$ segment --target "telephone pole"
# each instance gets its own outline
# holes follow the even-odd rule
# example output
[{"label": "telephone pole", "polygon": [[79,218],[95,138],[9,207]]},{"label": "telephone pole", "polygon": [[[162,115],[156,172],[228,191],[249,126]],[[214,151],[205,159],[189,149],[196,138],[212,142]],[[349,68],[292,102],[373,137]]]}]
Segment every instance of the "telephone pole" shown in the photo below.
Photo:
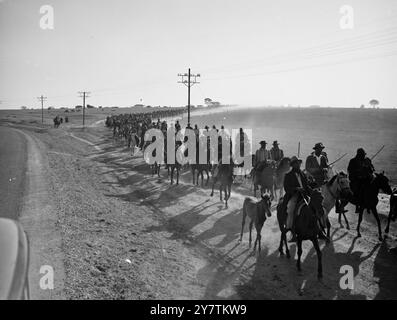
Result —
[{"label": "telephone pole", "polygon": [[82,91],[79,92],[81,98],[82,96],[83,100],[83,126],[85,126],[85,99],[89,97],[90,92]]},{"label": "telephone pole", "polygon": [[[189,67],[188,72],[189,73],[179,74],[177,75],[182,78],[181,79],[178,83],[182,83],[188,87],[188,127],[190,127],[190,89],[194,84],[198,84],[201,82],[197,82],[197,78],[200,77],[200,74],[191,74],[191,71]],[[187,76],[187,80],[186,78]]]},{"label": "telephone pole", "polygon": [[44,97],[42,94],[41,96],[36,98],[40,101],[41,101],[42,117],[42,125],[44,122],[44,114],[43,110],[44,106],[43,105],[45,100],[46,102],[47,98],[48,97]]}]

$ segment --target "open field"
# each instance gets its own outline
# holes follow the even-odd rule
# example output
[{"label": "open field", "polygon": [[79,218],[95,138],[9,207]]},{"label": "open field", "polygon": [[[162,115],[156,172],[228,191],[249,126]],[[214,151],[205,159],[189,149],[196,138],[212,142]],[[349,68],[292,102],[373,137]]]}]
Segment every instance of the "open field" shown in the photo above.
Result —
[{"label": "open field", "polygon": [[[218,191],[212,199],[209,188],[192,186],[190,171],[183,171],[180,185],[170,185],[163,169],[160,178],[152,176],[140,153],[132,157],[123,144],[114,144],[109,131],[100,121],[108,114],[89,110],[86,129],[81,128],[81,114],[70,116],[71,123],[56,129],[51,128],[51,120],[57,112],[47,113],[45,126],[41,126],[41,111],[0,111],[0,120],[4,130],[19,130],[30,137],[29,144],[35,143],[41,156],[41,194],[46,194],[47,211],[54,215],[56,230],[62,244],[48,250],[62,249],[61,262],[64,269],[63,292],[56,296],[77,299],[107,298],[130,299],[242,299],[397,299],[396,256],[397,234],[396,224],[392,225],[389,239],[378,242],[372,215],[365,214],[362,229],[363,238],[357,240],[355,230],[347,230],[338,225],[334,211],[330,215],[332,226],[332,243],[327,246],[322,242],[324,273],[324,280],[319,283],[316,277],[316,255],[309,242],[304,244],[303,273],[297,273],[294,260],[279,256],[277,249],[280,235],[274,211],[262,230],[262,253],[254,255],[248,247],[247,228],[241,245],[237,242],[241,226],[241,210],[244,197],[252,194],[250,182],[238,180],[233,186],[228,209],[219,200]],[[331,159],[349,149],[352,154],[356,147],[352,141],[364,142],[369,154],[378,148],[372,142],[388,145],[374,164],[393,176],[393,172],[396,159],[388,153],[396,148],[393,138],[393,119],[396,115],[393,110],[298,110],[270,109],[250,111],[253,116],[245,116],[244,110],[193,117],[193,123],[222,125],[232,128],[253,126],[255,143],[262,138],[269,140],[279,139],[287,154],[293,153],[297,141],[301,141],[303,154],[308,153],[312,144],[320,139],[326,145]],[[342,130],[348,123],[346,114],[357,115],[378,124],[378,129],[358,122],[355,129],[347,137],[348,128],[330,138],[333,127]],[[355,288],[344,290],[339,287],[340,269],[342,265],[352,265],[355,277]],[[41,254],[35,242],[41,239],[34,238],[36,254],[32,269],[43,264],[60,263],[53,257]],[[388,209],[388,196],[381,195],[379,208],[383,230]],[[349,206],[348,218],[353,229],[358,221],[353,208]],[[32,217],[22,215],[21,219],[29,231]],[[290,247],[293,257],[297,251],[293,243]],[[297,122],[296,129],[290,130],[290,124]],[[316,116],[310,121],[306,118],[314,112]],[[313,129],[308,129],[309,123],[313,123]]]}]

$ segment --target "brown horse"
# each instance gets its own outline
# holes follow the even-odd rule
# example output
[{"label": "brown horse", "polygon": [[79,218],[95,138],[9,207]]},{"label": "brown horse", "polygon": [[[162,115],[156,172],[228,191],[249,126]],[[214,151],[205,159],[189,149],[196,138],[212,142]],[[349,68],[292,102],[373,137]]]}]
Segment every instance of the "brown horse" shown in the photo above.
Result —
[{"label": "brown horse", "polygon": [[363,186],[360,194],[357,198],[357,202],[359,214],[358,222],[357,227],[357,237],[361,237],[360,228],[360,223],[361,225],[364,210],[367,209],[370,214],[371,211],[374,215],[377,222],[378,230],[378,237],[379,241],[383,241],[380,221],[377,210],[378,198],[379,191],[382,190],[386,193],[390,195],[393,193],[391,187],[390,187],[388,178],[382,173],[375,173],[375,177],[371,181],[369,184]]},{"label": "brown horse", "polygon": [[[191,164],[191,169],[193,180],[193,184],[199,185],[199,176],[201,176],[201,186],[203,186],[204,175],[204,171],[206,173],[207,177],[206,185],[208,185],[210,176],[209,173],[211,170],[211,165],[209,164]],[[197,174],[196,176],[196,172],[197,170]]]},{"label": "brown horse", "polygon": [[245,223],[247,215],[250,219],[249,230],[249,247],[251,247],[252,239],[252,228],[255,223],[256,234],[257,233],[256,239],[254,245],[254,253],[258,244],[259,253],[261,250],[261,231],[265,221],[266,221],[266,217],[271,217],[271,200],[269,194],[264,194],[261,196],[261,200],[258,201],[257,199],[249,197],[245,198],[243,205],[243,213],[241,233],[239,241],[240,243],[242,240]]},{"label": "brown horse", "polygon": [[[295,219],[295,231],[297,238],[298,255],[297,266],[298,271],[302,271],[301,270],[302,241],[307,240],[311,240],[316,251],[318,260],[318,279],[322,278],[322,255],[318,241],[318,235],[320,231],[320,225],[324,225],[324,210],[322,205],[323,197],[318,190],[314,190],[311,195],[309,202],[306,200],[301,200],[297,205],[297,215]],[[280,254],[283,255],[283,246],[285,243],[287,259],[290,257],[286,235],[287,231],[286,227],[287,213],[286,213],[282,197],[277,206],[277,217],[281,233],[279,249]]]},{"label": "brown horse", "polygon": [[179,183],[179,179],[180,171],[182,166],[176,161],[175,160],[175,164],[167,164],[166,166],[168,173],[168,177],[170,177],[171,185],[174,183],[174,174],[176,170],[176,182],[177,186]]},{"label": "brown horse", "polygon": [[[204,172],[205,172],[207,176],[206,186],[207,184],[208,186],[210,176],[209,173],[211,170],[211,165],[209,164],[200,164],[199,161],[199,152],[196,152],[196,163],[194,164],[190,164],[193,181],[192,183],[198,185],[199,183],[199,176],[201,176],[201,185],[203,188]],[[196,174],[196,170],[197,172],[197,177]]]},{"label": "brown horse", "polygon": [[273,199],[274,195],[274,191],[273,193],[274,185],[275,165],[272,163],[268,163],[262,170],[261,172],[257,172],[253,170],[252,178],[254,186],[254,195],[256,198],[256,192],[258,188],[259,185],[261,194],[265,193],[270,192],[270,193]]},{"label": "brown horse", "polygon": [[387,228],[386,226],[385,233],[388,234],[389,232],[390,222],[393,221],[393,222],[396,220],[397,216],[397,188],[396,188],[392,190],[394,191],[393,192],[390,197],[390,209],[388,217]]},{"label": "brown horse", "polygon": [[286,157],[283,157],[278,164],[274,174],[274,187],[273,185],[274,191],[274,195],[277,195],[277,190],[279,190],[279,197],[277,198],[281,198],[283,196],[284,186],[284,179],[285,175],[290,169],[290,158]]},{"label": "brown horse", "polygon": [[213,196],[214,192],[214,187],[217,182],[221,183],[219,188],[220,194],[220,201],[222,201],[222,191],[224,191],[225,195],[225,203],[226,207],[228,207],[228,203],[227,202],[230,197],[231,193],[231,186],[233,182],[233,169],[234,165],[232,164],[220,164],[216,166],[215,166],[213,170],[212,188],[211,197]]}]

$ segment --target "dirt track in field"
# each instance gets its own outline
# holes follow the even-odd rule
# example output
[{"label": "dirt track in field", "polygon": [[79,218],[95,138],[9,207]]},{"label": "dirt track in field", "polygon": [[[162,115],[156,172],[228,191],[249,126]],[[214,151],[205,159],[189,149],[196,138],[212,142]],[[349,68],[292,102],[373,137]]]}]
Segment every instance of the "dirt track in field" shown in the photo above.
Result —
[{"label": "dirt track in field", "polygon": [[[100,126],[83,129],[68,128],[37,130],[23,129],[43,143],[48,164],[46,168],[52,204],[57,213],[62,240],[63,259],[65,271],[65,296],[70,299],[179,299],[242,299],[397,299],[396,252],[388,250],[396,245],[397,227],[393,225],[390,232],[391,238],[381,243],[377,239],[374,217],[366,214],[362,226],[362,239],[355,238],[355,231],[340,228],[332,211],[331,215],[333,242],[327,246],[322,242],[324,278],[320,283],[316,276],[317,257],[310,243],[304,243],[302,273],[296,272],[295,259],[296,249],[294,243],[290,247],[293,258],[280,257],[278,252],[279,234],[275,214],[267,220],[262,231],[262,252],[254,255],[248,245],[248,233],[244,234],[243,243],[238,243],[242,217],[241,210],[244,197],[250,193],[250,185],[234,184],[228,209],[220,200],[218,190],[211,199],[209,189],[191,185],[191,175],[188,170],[182,174],[180,184],[171,186],[163,168],[160,178],[152,177],[148,165],[143,162],[141,153],[131,156],[124,146],[113,144],[110,131]],[[340,269],[342,265],[352,265],[355,276],[355,286],[353,290],[342,290],[339,285]],[[387,198],[381,199],[382,225],[384,230]],[[348,218],[352,227],[356,225],[357,218],[350,207]]]}]

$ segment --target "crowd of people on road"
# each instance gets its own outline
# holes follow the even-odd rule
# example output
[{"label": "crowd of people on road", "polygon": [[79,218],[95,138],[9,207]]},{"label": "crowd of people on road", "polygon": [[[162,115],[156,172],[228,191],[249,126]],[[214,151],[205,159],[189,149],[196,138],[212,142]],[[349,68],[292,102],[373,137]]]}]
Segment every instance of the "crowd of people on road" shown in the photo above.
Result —
[{"label": "crowd of people on road", "polygon": [[[291,169],[285,174],[283,187],[286,193],[283,200],[288,217],[288,221],[293,221],[297,203],[303,198],[310,197],[314,189],[320,190],[330,179],[329,172],[332,167],[329,163],[324,144],[319,142],[314,145],[312,153],[307,156],[303,170],[301,170],[302,160],[295,156],[288,158]],[[183,129],[178,119],[171,125],[165,118],[181,116],[184,110],[158,110],[152,112],[107,116],[106,121],[106,126],[112,128],[114,137],[121,136],[125,138],[130,146],[131,140],[135,137],[137,146],[142,150],[145,146],[145,133],[152,128],[161,130],[166,138],[168,129],[173,126],[176,134]],[[365,188],[370,183],[374,176],[375,169],[371,161],[367,156],[363,148],[359,148],[355,157],[350,160],[347,170],[354,199],[345,199],[337,196],[336,207],[336,212],[343,214],[347,211],[343,208],[349,202],[359,203]],[[271,149],[267,149],[267,144],[265,140],[260,141],[260,148],[253,153],[246,147],[250,145],[246,133],[240,127],[240,134],[236,138],[235,144],[240,144],[240,156],[244,156],[244,151],[252,155],[253,174],[257,174],[270,166],[276,168],[281,161],[286,158],[278,141],[273,141]],[[230,160],[232,153],[232,143],[230,135],[223,125],[218,129],[215,124],[210,128],[207,124],[201,131],[197,124],[193,128],[189,125],[185,128],[193,130],[196,138],[197,147],[204,133],[207,138],[207,164],[213,166],[222,165],[222,145],[226,140],[230,145]],[[211,133],[216,133],[218,138],[218,146],[217,151],[210,147],[210,139]],[[210,152],[218,152],[218,163],[210,162]]]}]

